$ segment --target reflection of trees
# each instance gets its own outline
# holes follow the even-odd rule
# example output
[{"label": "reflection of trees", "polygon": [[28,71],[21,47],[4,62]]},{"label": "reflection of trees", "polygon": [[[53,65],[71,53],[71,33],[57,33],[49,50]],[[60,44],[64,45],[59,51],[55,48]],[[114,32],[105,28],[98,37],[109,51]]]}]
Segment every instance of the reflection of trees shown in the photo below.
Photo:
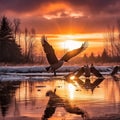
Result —
[{"label": "reflection of trees", "polygon": [[42,118],[42,120],[46,120],[52,116],[54,114],[57,107],[64,107],[65,110],[70,113],[73,114],[81,115],[83,119],[84,118],[88,118],[88,116],[86,112],[79,108],[71,105],[68,100],[64,100],[64,99],[55,94],[55,92],[49,91],[46,93],[46,96],[50,96],[50,98],[48,102],[47,106],[44,112],[44,114]]},{"label": "reflection of trees", "polygon": [[115,76],[115,81],[113,75],[112,78],[107,78],[105,84],[106,98],[107,100],[114,104],[114,106],[118,111],[120,114],[120,107],[118,102],[120,101],[120,81],[117,81]]},{"label": "reflection of trees", "polygon": [[16,88],[17,90],[17,85],[21,84],[20,83],[20,81],[11,81],[13,82],[9,81],[5,81],[7,82],[1,82],[0,85],[0,104],[2,116],[5,117],[6,115],[6,111],[7,113],[10,103],[11,105],[12,98],[15,93]]},{"label": "reflection of trees", "polygon": [[[108,99],[113,102],[115,103],[120,100],[120,82],[119,81],[115,81],[112,79],[107,79],[109,80],[108,85],[109,83],[107,90],[108,93],[106,93],[110,96],[109,97]],[[109,86],[110,86],[110,87],[109,88]]]}]

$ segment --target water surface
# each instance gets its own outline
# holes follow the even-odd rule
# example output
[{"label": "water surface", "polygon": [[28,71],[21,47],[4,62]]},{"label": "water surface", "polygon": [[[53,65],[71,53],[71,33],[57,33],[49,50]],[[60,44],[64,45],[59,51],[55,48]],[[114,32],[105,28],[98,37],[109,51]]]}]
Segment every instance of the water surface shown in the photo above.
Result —
[{"label": "water surface", "polygon": [[43,80],[33,80],[33,79],[18,81],[0,81],[0,120],[4,119],[7,120],[40,120],[40,119],[47,120],[47,119],[52,120],[82,120],[84,116],[86,119],[87,117],[91,118],[104,116],[114,114],[119,114],[120,112],[120,80],[114,79],[110,76],[106,76],[106,78],[105,79],[101,79],[93,78],[87,79],[83,78],[76,81],[67,81],[58,77],[53,79],[46,80],[45,81],[43,76],[42,78]]}]

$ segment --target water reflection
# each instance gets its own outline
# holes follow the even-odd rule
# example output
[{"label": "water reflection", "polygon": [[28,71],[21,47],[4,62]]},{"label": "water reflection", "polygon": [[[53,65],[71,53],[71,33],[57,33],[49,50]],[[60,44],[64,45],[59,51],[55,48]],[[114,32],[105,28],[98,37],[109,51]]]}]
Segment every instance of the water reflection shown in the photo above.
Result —
[{"label": "water reflection", "polygon": [[1,113],[0,116],[0,120],[4,119],[11,120],[16,120],[20,119],[24,120],[24,117],[28,118],[28,120],[30,119],[34,120],[41,119],[45,120],[49,119],[53,120],[58,119],[69,119],[73,120],[77,119],[81,120],[83,116],[88,116],[87,113],[88,113],[90,118],[98,116],[100,116],[108,114],[119,114],[120,112],[120,82],[118,79],[117,81],[112,78],[114,77],[106,76],[105,79],[98,79],[94,78],[86,79],[77,79],[74,81],[67,81],[57,78],[53,80],[47,80],[43,81],[39,80],[34,80],[12,81],[0,81],[0,109]]},{"label": "water reflection", "polygon": [[65,110],[70,113],[73,114],[81,115],[83,119],[84,117],[84,119],[88,118],[88,114],[83,110],[77,107],[73,106],[69,103],[69,100],[67,100],[55,94],[55,90],[54,92],[50,91],[49,90],[46,94],[46,96],[50,96],[50,98],[48,102],[47,106],[44,112],[44,114],[42,118],[42,120],[47,120],[45,119],[49,118],[54,114],[57,107],[64,107]]},{"label": "water reflection", "polygon": [[91,80],[87,78],[87,80],[86,78],[83,82],[81,79],[76,79],[77,83],[82,86],[82,88],[86,89],[86,90],[90,89],[93,94],[94,89],[100,86],[97,86],[105,79],[103,78],[97,78],[93,81],[91,83]]},{"label": "water reflection", "polygon": [[118,81],[120,81],[120,77],[119,77],[115,75],[112,76],[113,80]]},{"label": "water reflection", "polygon": [[18,89],[21,82],[19,81],[15,81],[9,82],[11,81],[8,81],[4,82],[0,82],[0,101],[1,113],[3,117],[5,117],[7,113],[9,107],[12,102],[12,98],[14,97],[16,89]]},{"label": "water reflection", "polygon": [[68,88],[69,96],[70,99],[74,99],[74,96],[75,86],[71,84],[68,84]]}]

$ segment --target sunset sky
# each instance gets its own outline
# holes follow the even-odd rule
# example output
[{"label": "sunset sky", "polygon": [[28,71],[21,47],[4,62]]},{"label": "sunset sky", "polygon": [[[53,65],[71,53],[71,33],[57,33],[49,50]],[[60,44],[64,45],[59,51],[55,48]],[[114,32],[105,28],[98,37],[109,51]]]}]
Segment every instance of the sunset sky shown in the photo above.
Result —
[{"label": "sunset sky", "polygon": [[[26,27],[31,28],[35,28],[37,33],[40,34],[59,34],[72,35],[76,36],[76,34],[80,36],[76,39],[78,40],[82,40],[83,41],[87,39],[88,41],[90,40],[99,42],[103,41],[102,36],[106,29],[107,25],[115,23],[116,19],[120,18],[120,0],[8,0],[0,0],[0,16],[4,15],[11,19],[12,20],[15,18],[19,18],[21,21],[21,26],[22,28]],[[82,39],[81,35],[82,36],[84,37]],[[73,36],[72,41],[74,38]]]}]

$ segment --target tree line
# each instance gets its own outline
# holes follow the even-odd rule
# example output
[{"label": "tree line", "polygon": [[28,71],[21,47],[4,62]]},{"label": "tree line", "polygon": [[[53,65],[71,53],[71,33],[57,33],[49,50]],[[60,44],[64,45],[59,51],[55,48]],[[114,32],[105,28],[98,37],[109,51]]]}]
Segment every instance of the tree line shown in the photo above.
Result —
[{"label": "tree line", "polygon": [[96,57],[93,52],[89,55],[91,56],[87,56],[85,53],[84,55],[81,59],[81,62],[84,63],[90,63],[88,64],[93,63],[120,63],[120,56],[113,56],[109,55],[107,50],[106,49],[105,47],[102,53],[97,55]]},{"label": "tree line", "polygon": [[[0,63],[32,63],[34,62],[35,46],[35,38],[36,32],[35,34],[35,29],[33,28],[29,31],[28,32],[28,28],[25,28],[23,32],[21,31],[20,26],[20,20],[18,19],[14,19],[12,23],[6,16],[3,16],[0,20]],[[24,39],[23,37],[24,35]]]},{"label": "tree line", "polygon": [[0,62],[8,63],[9,62],[16,62],[16,63],[20,62],[23,58],[21,49],[19,45],[17,44],[16,43],[15,38],[14,38],[12,29],[11,25],[9,21],[6,17],[4,17],[1,19],[0,30]]},{"label": "tree line", "polygon": [[[14,19],[12,23],[6,16],[3,16],[0,20],[0,63],[37,63],[42,64],[47,62],[44,56],[43,57],[42,49],[39,50],[40,52],[39,56],[36,56],[36,48],[38,48],[36,42],[36,32],[34,28],[31,28],[29,31],[28,28],[24,28],[23,32],[20,27],[21,22],[20,19]],[[105,63],[116,62],[120,62],[120,23],[120,19],[118,19],[116,23],[118,24],[114,25],[109,25],[107,28],[107,30],[105,38],[105,44],[104,49],[102,53],[95,56],[92,52],[90,56],[87,56],[85,53],[84,55],[81,59],[80,57],[80,62],[86,63]],[[77,60],[76,63],[78,63],[79,62],[78,58],[75,59]]]}]

